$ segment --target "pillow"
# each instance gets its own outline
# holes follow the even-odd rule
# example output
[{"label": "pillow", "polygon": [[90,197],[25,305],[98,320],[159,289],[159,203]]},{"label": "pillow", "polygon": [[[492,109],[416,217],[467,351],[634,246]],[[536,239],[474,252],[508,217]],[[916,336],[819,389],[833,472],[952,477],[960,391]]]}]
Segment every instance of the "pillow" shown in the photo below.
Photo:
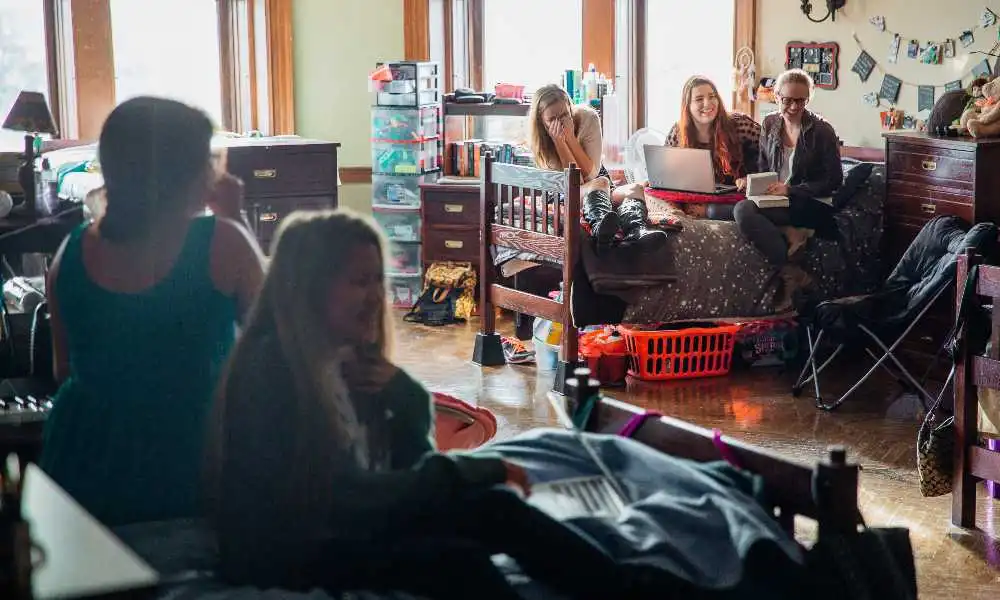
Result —
[{"label": "pillow", "polygon": [[840,210],[852,199],[866,182],[870,176],[875,163],[863,162],[845,171],[845,176],[842,186],[833,194],[833,205],[835,209]]}]

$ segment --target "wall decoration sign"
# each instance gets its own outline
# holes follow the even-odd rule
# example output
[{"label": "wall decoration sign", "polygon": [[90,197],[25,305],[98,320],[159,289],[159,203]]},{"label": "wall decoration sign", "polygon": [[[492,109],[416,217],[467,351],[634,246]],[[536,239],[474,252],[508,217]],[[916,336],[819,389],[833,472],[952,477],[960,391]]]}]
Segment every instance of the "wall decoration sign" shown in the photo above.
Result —
[{"label": "wall decoration sign", "polygon": [[886,26],[884,16],[880,15],[877,15],[870,18],[869,21],[874,27],[880,31],[885,31]]},{"label": "wall decoration sign", "polygon": [[984,28],[988,28],[996,24],[997,20],[997,15],[993,11],[986,7],[980,17],[980,26]]},{"label": "wall decoration sign", "polygon": [[921,63],[928,64],[940,64],[942,61],[942,53],[940,44],[933,42],[928,42],[921,50],[919,59]]},{"label": "wall decoration sign", "polygon": [[878,95],[874,92],[868,92],[863,96],[863,100],[868,106],[875,107],[879,106],[879,100]]},{"label": "wall decoration sign", "polygon": [[898,61],[898,57],[901,43],[901,38],[898,34],[894,34],[891,40],[890,44],[887,58],[890,63],[895,63]]},{"label": "wall decoration sign", "polygon": [[988,59],[984,59],[972,68],[972,73],[974,77],[989,77],[992,72],[991,66]]},{"label": "wall decoration sign", "polygon": [[838,78],[839,62],[839,45],[835,42],[818,43],[814,42],[789,42],[786,46],[786,68],[790,69],[795,68],[803,69],[813,77],[816,87],[831,90],[837,89],[839,82]]},{"label": "wall decoration sign", "polygon": [[878,96],[892,104],[896,103],[898,99],[902,84],[901,80],[891,75],[885,74]]},{"label": "wall decoration sign", "polygon": [[970,30],[965,30],[959,35],[959,40],[963,47],[967,48],[974,44],[975,40],[974,33]]},{"label": "wall decoration sign", "polygon": [[874,58],[865,51],[863,49],[851,69],[853,72],[857,73],[861,81],[865,82],[868,80],[876,65]]},{"label": "wall decoration sign", "polygon": [[955,80],[945,84],[944,88],[946,92],[960,90],[963,88],[962,81],[960,80]]},{"label": "wall decoration sign", "polygon": [[943,58],[954,58],[956,50],[955,43],[955,39],[946,39],[942,44]]},{"label": "wall decoration sign", "polygon": [[910,40],[907,47],[907,57],[913,59],[917,59],[920,51],[920,46],[918,40]]},{"label": "wall decoration sign", "polygon": [[933,108],[935,101],[935,87],[928,85],[920,85],[918,88],[918,111],[929,110]]}]

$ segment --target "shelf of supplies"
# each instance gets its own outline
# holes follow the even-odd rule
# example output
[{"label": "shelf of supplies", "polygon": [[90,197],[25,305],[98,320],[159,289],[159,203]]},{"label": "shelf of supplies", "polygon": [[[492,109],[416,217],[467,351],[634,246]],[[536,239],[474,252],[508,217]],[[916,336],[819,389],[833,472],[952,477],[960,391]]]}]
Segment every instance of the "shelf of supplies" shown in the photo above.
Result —
[{"label": "shelf of supplies", "polygon": [[486,103],[476,104],[444,103],[444,116],[509,116],[522,117],[527,116],[531,105],[526,103],[518,104],[500,104]]}]

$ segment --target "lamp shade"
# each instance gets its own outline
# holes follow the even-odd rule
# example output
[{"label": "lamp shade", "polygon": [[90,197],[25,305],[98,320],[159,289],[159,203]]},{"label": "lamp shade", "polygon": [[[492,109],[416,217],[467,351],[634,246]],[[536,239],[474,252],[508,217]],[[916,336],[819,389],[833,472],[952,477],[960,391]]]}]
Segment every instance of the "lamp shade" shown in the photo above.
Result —
[{"label": "lamp shade", "polygon": [[57,131],[53,118],[43,94],[38,92],[21,91],[1,127],[8,130],[56,135]]}]

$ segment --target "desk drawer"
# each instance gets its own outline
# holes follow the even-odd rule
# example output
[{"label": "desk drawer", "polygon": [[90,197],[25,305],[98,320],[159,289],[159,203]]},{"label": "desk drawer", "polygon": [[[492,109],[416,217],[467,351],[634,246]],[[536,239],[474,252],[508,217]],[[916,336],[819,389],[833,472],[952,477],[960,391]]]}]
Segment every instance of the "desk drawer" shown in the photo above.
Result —
[{"label": "desk drawer", "polygon": [[229,172],[243,180],[247,197],[305,194],[332,194],[337,185],[336,155],[332,152],[307,146],[257,146],[253,147],[229,148],[227,162]]},{"label": "desk drawer", "polygon": [[903,144],[890,146],[888,171],[890,178],[904,180],[951,189],[972,191],[975,177],[975,153],[971,151],[927,147]]},{"label": "desk drawer", "polygon": [[471,190],[453,191],[442,191],[438,188],[430,189],[422,188],[422,196],[423,218],[428,227],[432,228],[439,225],[450,226],[462,226],[479,227],[480,223],[479,207],[480,203],[479,190],[477,186]]},{"label": "desk drawer", "polygon": [[926,189],[925,187],[904,182],[892,181],[889,185],[888,193],[886,199],[887,211],[894,216],[908,220],[926,221],[940,215],[952,215],[957,216],[972,224],[974,220],[974,207],[969,196]]},{"label": "desk drawer", "polygon": [[424,234],[424,262],[443,261],[465,261],[478,262],[480,250],[480,233],[478,229],[425,229]]}]

